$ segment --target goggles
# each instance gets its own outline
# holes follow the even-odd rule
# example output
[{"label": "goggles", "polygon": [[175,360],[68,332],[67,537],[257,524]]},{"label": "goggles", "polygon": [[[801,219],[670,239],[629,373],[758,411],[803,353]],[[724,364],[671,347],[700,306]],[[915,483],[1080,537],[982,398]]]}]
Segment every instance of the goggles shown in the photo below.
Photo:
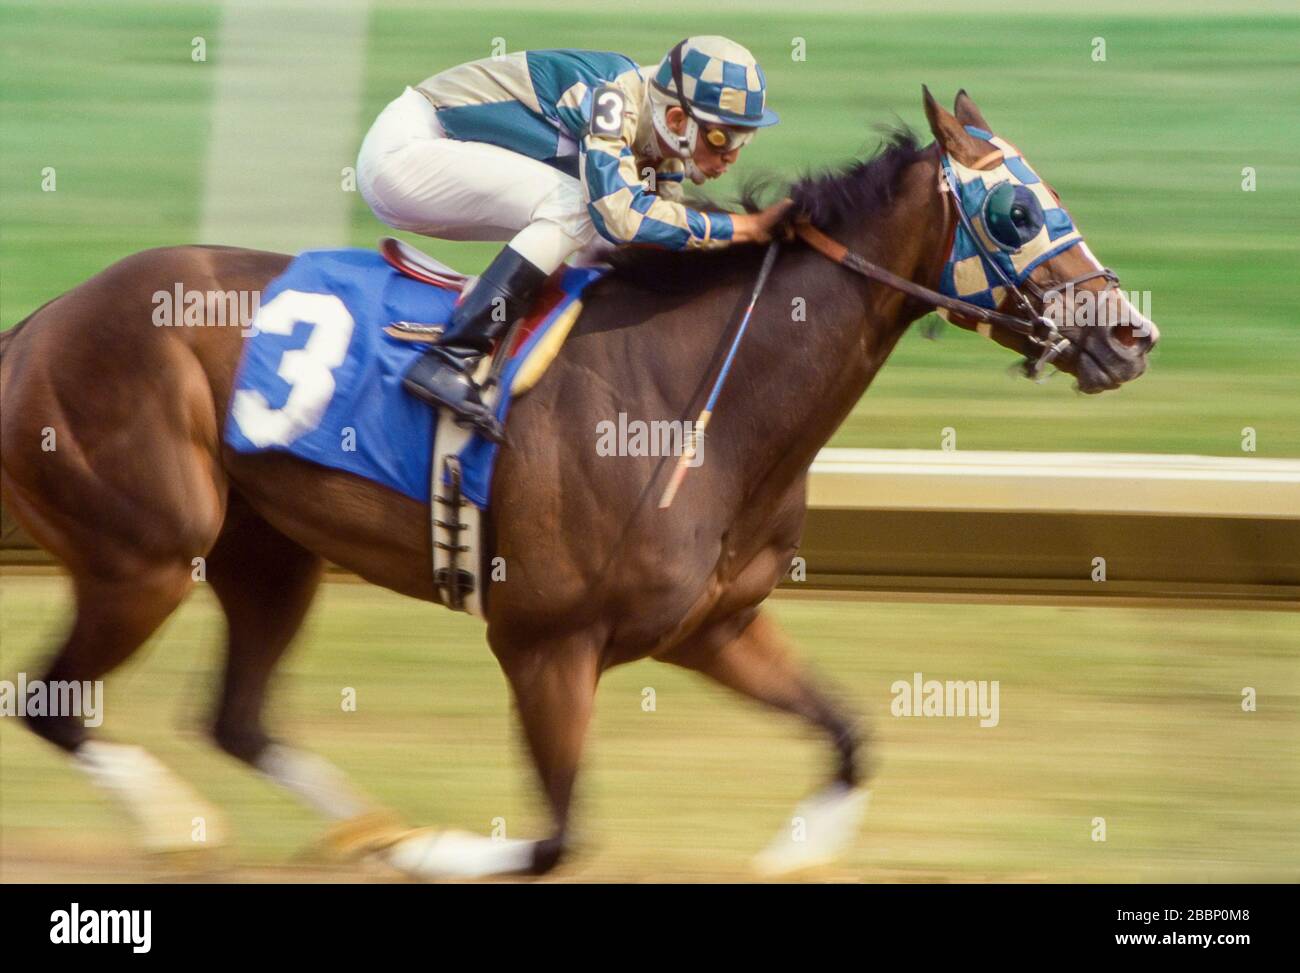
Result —
[{"label": "goggles", "polygon": [[710,127],[700,123],[700,134],[707,145],[719,152],[729,152],[743,148],[753,140],[756,130],[752,128],[739,128],[723,126],[716,126]]}]

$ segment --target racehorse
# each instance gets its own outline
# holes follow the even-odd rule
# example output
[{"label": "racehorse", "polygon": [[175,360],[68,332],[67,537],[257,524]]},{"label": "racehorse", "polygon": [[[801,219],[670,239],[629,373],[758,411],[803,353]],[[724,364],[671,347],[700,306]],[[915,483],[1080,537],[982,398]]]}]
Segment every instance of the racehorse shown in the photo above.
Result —
[{"label": "racehorse", "polygon": [[[771,273],[709,431],[708,449],[668,511],[654,504],[672,469],[662,457],[598,457],[594,429],[612,417],[683,418],[695,413],[764,254],[759,246],[697,254],[625,253],[586,296],[584,312],[546,375],[513,409],[485,523],[491,554],[504,559],[507,576],[486,591],[487,639],[510,685],[554,827],[541,841],[439,843],[438,832],[401,832],[324,761],[271,740],[261,724],[269,679],[312,602],[326,560],[403,595],[435,601],[427,507],[376,483],[279,453],[236,454],[221,440],[241,352],[239,328],[152,327],[150,295],[160,290],[260,291],[288,265],[289,256],[226,247],[186,246],[146,251],[124,259],[41,308],[0,340],[3,496],[21,524],[68,568],[75,588],[76,620],[45,674],[47,680],[98,680],[124,662],[187,595],[197,556],[229,622],[224,679],[211,730],[218,747],[274,778],[335,820],[338,842],[363,850],[388,849],[391,862],[420,877],[547,871],[568,847],[571,799],[598,679],[607,668],[647,657],[695,671],[742,695],[803,719],[823,733],[835,759],[833,778],[808,806],[825,828],[821,850],[841,848],[857,823],[865,746],[859,724],[800,665],[762,604],[790,566],[800,543],[808,466],[867,388],[910,323],[942,303],[936,292],[962,211],[944,184],[946,158],[978,171],[999,152],[971,129],[993,132],[964,91],[950,113],[925,90],[925,112],[936,142],[925,148],[900,132],[871,159],[794,184],[788,241]],[[949,320],[1074,375],[1084,393],[1111,389],[1142,374],[1158,332],[1113,288],[1116,281],[1083,244],[1038,263],[1019,287],[1003,288],[996,311],[949,300]],[[31,716],[27,723],[115,792],[165,846],[158,809],[184,785],[141,750],[94,740],[69,716]],[[1110,327],[1084,326],[1066,310],[1054,327],[1041,313],[1049,291],[1065,282],[1091,293]],[[802,299],[807,320],[792,321],[791,306]],[[53,452],[40,445],[49,428],[58,436]]]}]

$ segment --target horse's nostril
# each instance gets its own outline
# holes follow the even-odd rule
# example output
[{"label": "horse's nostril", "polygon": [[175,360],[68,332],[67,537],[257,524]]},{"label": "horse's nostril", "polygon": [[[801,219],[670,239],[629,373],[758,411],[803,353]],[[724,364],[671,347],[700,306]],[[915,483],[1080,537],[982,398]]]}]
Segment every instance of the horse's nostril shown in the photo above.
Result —
[{"label": "horse's nostril", "polygon": [[1157,344],[1160,335],[1159,330],[1153,321],[1139,313],[1130,306],[1125,319],[1127,323],[1123,329],[1130,332],[1135,340],[1136,347],[1143,353],[1150,351]]},{"label": "horse's nostril", "polygon": [[1157,343],[1159,336],[1158,330],[1152,325],[1148,323],[1147,327],[1140,331],[1135,332],[1136,342],[1136,348],[1144,354],[1148,353]]},{"label": "horse's nostril", "polygon": [[1102,343],[1109,348],[1112,354],[1124,359],[1135,359],[1143,357],[1149,350],[1153,342],[1152,332],[1144,328],[1140,329],[1129,325],[1116,325],[1102,329]]}]

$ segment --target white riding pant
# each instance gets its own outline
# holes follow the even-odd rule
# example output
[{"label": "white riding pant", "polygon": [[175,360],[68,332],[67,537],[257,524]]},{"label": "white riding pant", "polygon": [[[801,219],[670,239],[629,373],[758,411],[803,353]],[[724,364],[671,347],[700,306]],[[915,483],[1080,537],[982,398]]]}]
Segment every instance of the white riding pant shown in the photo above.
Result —
[{"label": "white riding pant", "polygon": [[590,220],[580,181],[540,161],[488,143],[456,140],[445,135],[432,105],[418,92],[410,87],[382,111],[362,142],[357,165],[357,183],[362,196],[380,220],[393,227],[447,240],[509,241],[511,247],[547,274],[585,247],[584,260],[594,260],[609,248]]}]

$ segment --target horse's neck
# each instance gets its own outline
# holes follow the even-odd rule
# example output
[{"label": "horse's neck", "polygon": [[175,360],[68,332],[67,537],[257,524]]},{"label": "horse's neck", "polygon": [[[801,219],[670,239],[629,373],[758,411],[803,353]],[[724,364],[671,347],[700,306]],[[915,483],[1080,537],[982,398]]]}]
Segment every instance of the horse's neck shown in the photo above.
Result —
[{"label": "horse's neck", "polygon": [[[860,399],[908,326],[927,310],[898,292],[873,283],[807,250],[797,260],[791,260],[776,289],[806,299],[807,319],[792,336],[787,349],[751,366],[750,381],[743,384],[754,393],[749,422],[764,433],[753,455],[745,458],[746,495],[787,490],[808,467]],[[936,188],[938,167],[928,158],[907,174],[909,190],[899,189],[899,202],[863,232],[841,235],[841,242],[904,278],[935,287],[942,265],[947,212]],[[774,300],[766,322],[789,333],[789,303],[783,309]]]}]

